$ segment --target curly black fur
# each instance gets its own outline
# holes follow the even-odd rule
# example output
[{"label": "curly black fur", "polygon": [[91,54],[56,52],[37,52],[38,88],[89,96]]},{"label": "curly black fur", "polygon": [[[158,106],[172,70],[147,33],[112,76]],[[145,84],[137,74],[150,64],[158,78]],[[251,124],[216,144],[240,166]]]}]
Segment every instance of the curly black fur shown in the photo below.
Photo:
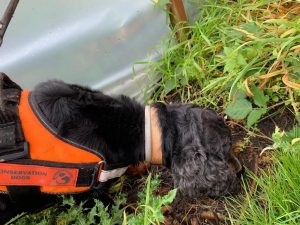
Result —
[{"label": "curly black fur", "polygon": [[199,196],[204,195],[214,197],[227,195],[238,191],[239,183],[236,174],[230,167],[228,162],[231,157],[229,151],[232,146],[231,138],[231,134],[229,129],[221,118],[217,115],[215,111],[207,109],[202,109],[198,106],[189,104],[167,105],[160,103],[154,105],[158,110],[159,119],[163,134],[164,164],[172,170],[175,185],[185,194],[192,196]]},{"label": "curly black fur", "polygon": [[[40,109],[51,123],[55,126],[61,135],[89,148],[101,150],[107,164],[111,165],[124,164],[128,165],[140,163],[145,160],[144,149],[145,136],[144,131],[144,106],[125,96],[111,97],[100,92],[76,85],[70,85],[60,81],[48,81],[39,85],[34,89],[33,93]],[[160,125],[162,132],[163,165],[171,169],[175,185],[184,193],[190,196],[222,196],[235,192],[239,186],[236,173],[229,168],[228,161],[231,156],[229,152],[231,145],[231,132],[224,122],[213,110],[203,109],[196,105],[186,104],[169,105],[161,103],[156,103],[151,106],[157,108]]]}]

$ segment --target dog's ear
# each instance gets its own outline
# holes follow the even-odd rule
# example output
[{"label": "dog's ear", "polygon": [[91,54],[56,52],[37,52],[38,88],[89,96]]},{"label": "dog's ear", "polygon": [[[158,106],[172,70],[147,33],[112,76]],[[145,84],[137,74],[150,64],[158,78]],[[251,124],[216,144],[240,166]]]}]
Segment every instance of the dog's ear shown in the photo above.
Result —
[{"label": "dog's ear", "polygon": [[237,192],[239,188],[239,183],[236,175],[234,171],[229,167],[227,162],[213,155],[206,153],[203,146],[185,146],[177,155],[173,156],[172,167],[171,166],[175,186],[178,187],[181,192],[189,196],[209,196],[213,197],[226,195]]},{"label": "dog's ear", "polygon": [[232,146],[232,141],[230,129],[228,127],[220,116],[218,116],[216,112],[212,110],[205,110],[202,112],[203,130],[202,139],[202,143],[206,150],[209,154],[214,154],[222,159],[226,158]]},{"label": "dog's ear", "polygon": [[7,89],[11,88],[15,89],[22,90],[20,86],[14,82],[4,73],[0,72],[0,87],[3,89]]}]

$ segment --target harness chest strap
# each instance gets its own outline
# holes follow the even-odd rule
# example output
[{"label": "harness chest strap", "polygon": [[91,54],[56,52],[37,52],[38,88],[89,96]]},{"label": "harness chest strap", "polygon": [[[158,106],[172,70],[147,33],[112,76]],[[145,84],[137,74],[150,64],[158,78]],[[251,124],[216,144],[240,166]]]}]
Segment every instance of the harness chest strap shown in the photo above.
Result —
[{"label": "harness chest strap", "polygon": [[[38,165],[19,164],[7,163],[0,163],[0,185],[5,185],[0,187],[0,191],[6,191],[6,188],[2,188],[5,186],[42,186],[41,187],[42,192],[51,193],[71,193],[78,192],[86,190],[86,187],[91,187],[95,179],[101,182],[105,182],[111,179],[122,176],[124,174],[128,167],[124,167],[110,170],[102,170],[102,164],[98,167],[91,164],[89,169],[86,165],[85,168],[65,167],[54,167]],[[60,189],[54,189],[57,191],[49,191],[49,188],[55,188],[55,187]],[[69,190],[73,187],[77,189]],[[96,174],[95,171],[100,171]]]},{"label": "harness chest strap", "polygon": [[0,166],[1,185],[28,186],[76,186],[78,175],[78,169],[74,168],[51,167],[36,165],[13,164],[9,163],[1,163]]},{"label": "harness chest strap", "polygon": [[[52,194],[75,193],[89,190],[94,184],[97,179],[99,179],[102,173],[102,164],[95,167],[95,164],[83,165],[67,165],[59,164],[55,166],[34,165],[30,165],[25,163],[20,164],[10,163],[0,163],[0,191],[7,192],[7,187],[12,186],[39,186],[41,192],[46,193]],[[33,163],[37,163],[34,160]]]}]

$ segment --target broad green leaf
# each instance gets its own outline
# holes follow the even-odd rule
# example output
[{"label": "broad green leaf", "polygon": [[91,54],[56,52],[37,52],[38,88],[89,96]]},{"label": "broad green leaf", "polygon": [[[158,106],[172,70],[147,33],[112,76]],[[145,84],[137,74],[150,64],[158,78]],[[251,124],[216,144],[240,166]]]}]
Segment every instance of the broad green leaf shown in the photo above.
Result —
[{"label": "broad green leaf", "polygon": [[237,100],[229,104],[225,112],[228,115],[232,118],[235,119],[242,119],[246,118],[249,113],[250,113],[252,109],[252,105],[251,104],[248,100],[244,99],[237,99]]},{"label": "broad green leaf", "polygon": [[235,30],[231,29],[233,30],[229,30],[227,34],[231,39],[243,39],[246,35],[242,32]]},{"label": "broad green leaf", "polygon": [[259,26],[254,22],[248,22],[250,23],[243,24],[241,27],[248,32],[253,34],[257,34],[261,33],[261,30]]},{"label": "broad green leaf", "polygon": [[239,99],[246,99],[247,96],[245,91],[243,89],[237,88],[233,95],[233,101],[235,101]]},{"label": "broad green leaf", "polygon": [[254,96],[252,97],[254,101],[255,104],[260,107],[266,107],[267,103],[269,100],[269,96],[264,94],[264,91],[261,89],[255,86],[253,86],[250,88]]},{"label": "broad green leaf", "polygon": [[243,55],[241,55],[243,54],[239,52],[237,55],[237,61],[238,65],[243,66],[247,65],[247,63]]},{"label": "broad green leaf", "polygon": [[252,110],[248,116],[247,121],[247,127],[250,127],[254,125],[261,117],[263,115],[267,112],[266,108],[259,108],[261,109],[256,109]]},{"label": "broad green leaf", "polygon": [[247,95],[245,91],[241,89],[238,89],[237,93],[236,94],[236,98],[239,99],[246,99]]},{"label": "broad green leaf", "polygon": [[165,82],[165,94],[167,94],[171,91],[176,88],[176,79],[174,78],[172,78],[168,80]]},{"label": "broad green leaf", "polygon": [[252,46],[250,47],[248,47],[243,50],[242,49],[243,56],[247,59],[251,59],[258,55],[258,52],[256,48]]}]

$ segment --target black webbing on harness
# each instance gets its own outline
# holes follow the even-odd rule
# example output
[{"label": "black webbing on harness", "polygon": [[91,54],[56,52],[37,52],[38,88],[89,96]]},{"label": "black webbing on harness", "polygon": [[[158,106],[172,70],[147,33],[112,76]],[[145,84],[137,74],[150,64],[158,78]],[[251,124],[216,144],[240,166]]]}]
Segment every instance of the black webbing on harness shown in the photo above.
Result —
[{"label": "black webbing on harness", "polygon": [[[23,159],[28,158],[28,145],[25,140],[20,121],[18,113],[18,106],[20,99],[21,91],[22,91],[21,87],[12,81],[10,79],[6,74],[0,72],[0,162],[12,161],[18,159]],[[20,197],[27,188],[29,192],[39,192],[38,187],[26,187],[24,190],[16,186],[11,186],[6,188],[7,189],[11,199],[17,201],[19,200],[22,201],[22,198]]]},{"label": "black webbing on harness", "polygon": [[9,77],[3,73],[0,73],[0,162],[9,161],[22,158],[28,158],[28,145],[24,138],[24,135],[22,129],[21,124],[18,113],[18,106],[22,89],[15,83],[9,79]]}]

